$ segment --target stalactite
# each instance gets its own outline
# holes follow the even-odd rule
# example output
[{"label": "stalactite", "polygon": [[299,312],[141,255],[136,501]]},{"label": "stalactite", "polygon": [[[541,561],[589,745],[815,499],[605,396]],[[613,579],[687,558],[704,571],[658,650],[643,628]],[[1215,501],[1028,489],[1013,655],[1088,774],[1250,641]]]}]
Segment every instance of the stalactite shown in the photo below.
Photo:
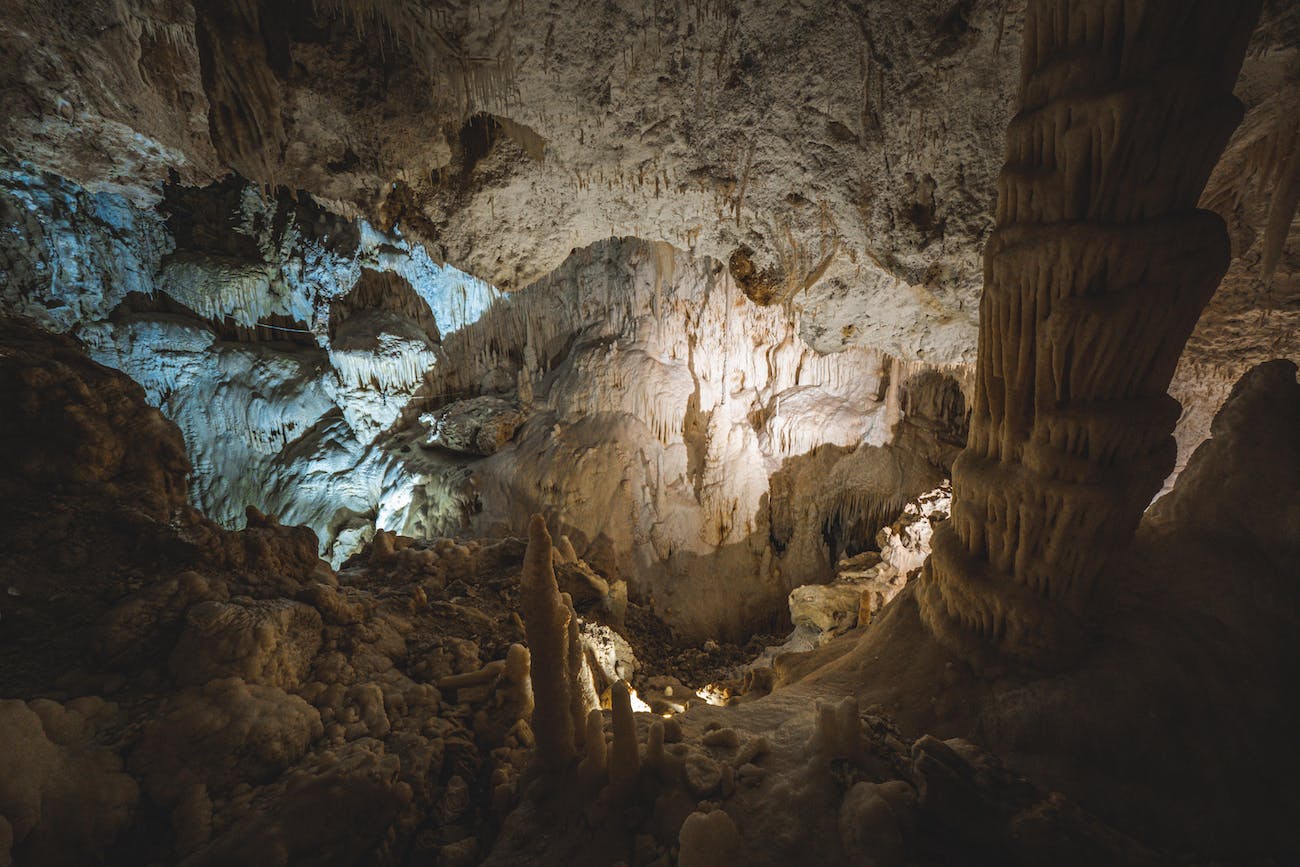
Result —
[{"label": "stalactite", "polygon": [[[427,6],[413,0],[314,0],[313,5],[318,14],[351,23],[358,38],[374,35],[387,45],[401,47],[429,77],[446,82],[448,92],[458,99],[462,113],[469,114],[476,108],[508,104],[514,81],[513,55],[509,31],[494,35],[495,51],[491,56],[483,56],[466,50],[451,34],[463,23],[452,20],[449,9]],[[540,160],[541,146],[531,142],[524,145],[528,152]]]},{"label": "stalactite", "polygon": [[1085,633],[1093,586],[1113,554],[1127,544],[1145,507],[1172,465],[1178,405],[1166,393],[1181,348],[1227,265],[1227,237],[1220,219],[1194,206],[1242,111],[1231,92],[1260,3],[1217,0],[1033,0],[1026,15],[1019,111],[1008,129],[1006,163],[999,182],[997,225],[986,249],[977,370],[969,445],[955,464],[953,518],[939,527],[918,593],[923,619],[939,637],[966,651],[995,646],[1005,657],[1030,665],[1064,664],[1073,658]]}]

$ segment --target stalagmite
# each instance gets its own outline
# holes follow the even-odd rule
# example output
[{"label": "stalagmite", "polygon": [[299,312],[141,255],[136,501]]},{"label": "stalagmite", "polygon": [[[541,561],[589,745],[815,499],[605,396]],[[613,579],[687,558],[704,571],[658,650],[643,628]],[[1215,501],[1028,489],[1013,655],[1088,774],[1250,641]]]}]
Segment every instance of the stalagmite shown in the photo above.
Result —
[{"label": "stalagmite", "polygon": [[599,787],[606,782],[607,768],[607,747],[604,735],[604,720],[602,711],[592,708],[585,721],[585,754],[578,767],[578,778],[585,784]]},{"label": "stalagmite", "polygon": [[639,757],[635,723],[631,705],[630,690],[625,681],[618,681],[611,689],[613,713],[613,743],[609,761],[610,783],[616,792],[626,794],[634,788],[639,776]]},{"label": "stalagmite", "polygon": [[842,699],[838,704],[818,703],[813,734],[805,748],[809,755],[825,761],[835,758],[859,762],[865,753],[865,742],[862,732],[857,700],[849,696]]},{"label": "stalagmite", "polygon": [[502,702],[513,707],[515,713],[519,719],[527,719],[531,717],[535,704],[533,690],[530,677],[531,671],[531,658],[527,648],[519,644],[512,644],[507,653],[505,665],[498,683],[498,694]]},{"label": "stalagmite", "polygon": [[1086,633],[1093,586],[1114,555],[1129,543],[1143,510],[1172,466],[1178,405],[1166,392],[1182,347],[1229,261],[1223,221],[1195,206],[1209,174],[1242,113],[1232,90],[1261,3],[1248,0],[1155,0],[1139,4],[1108,0],[1032,0],[1026,14],[1019,111],[1009,128],[994,232],[987,245],[973,416],[968,446],[953,468],[953,518],[938,529],[918,593],[923,619],[938,637],[969,656],[996,647],[997,657],[1038,667],[1070,663]]},{"label": "stalagmite", "polygon": [[569,676],[569,623],[572,611],[563,604],[552,567],[552,543],[544,518],[534,514],[529,527],[529,540],[521,575],[521,608],[532,662],[530,674],[535,702],[532,725],[537,741],[537,757],[547,768],[558,769],[568,766],[575,757],[575,738],[573,717],[571,711],[571,682]]},{"label": "stalagmite", "polygon": [[664,727],[661,721],[656,720],[648,728],[645,758],[645,765],[648,770],[659,777],[660,781],[664,781],[667,768],[666,761],[666,754],[664,748]]},{"label": "stalagmite", "polygon": [[561,600],[568,613],[567,633],[567,660],[566,669],[569,679],[569,700],[576,745],[581,748],[585,735],[585,725],[590,710],[599,707],[599,699],[596,693],[592,674],[586,658],[584,647],[579,629],[578,617],[574,609],[570,594],[561,592]]},{"label": "stalagmite", "polygon": [[560,558],[560,562],[569,563],[576,563],[579,559],[572,542],[567,535],[561,535],[556,549]]},{"label": "stalagmite", "polygon": [[680,851],[678,862],[679,867],[726,867],[739,862],[739,851],[741,847],[741,838],[734,822],[728,814],[719,809],[709,813],[696,812],[687,817],[681,828],[679,836]]}]

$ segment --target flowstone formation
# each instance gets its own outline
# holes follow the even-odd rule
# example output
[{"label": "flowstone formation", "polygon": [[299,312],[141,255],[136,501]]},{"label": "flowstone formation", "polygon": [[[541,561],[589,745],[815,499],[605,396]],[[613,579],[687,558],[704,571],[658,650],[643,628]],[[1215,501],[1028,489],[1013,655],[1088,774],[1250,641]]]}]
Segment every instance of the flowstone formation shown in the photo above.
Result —
[{"label": "flowstone formation", "polygon": [[1229,251],[1222,219],[1194,207],[1242,112],[1232,90],[1260,4],[1144,4],[1097,3],[1031,4],[1026,20],[1019,110],[1007,132],[1007,162],[1000,179],[997,225],[986,249],[986,276],[970,440],[955,466],[952,520],[940,530],[918,595],[924,620],[937,635],[972,654],[967,634],[1023,665],[1049,665],[1074,657],[1083,643],[1097,578],[1129,541],[1143,511],[1173,467],[1177,403],[1166,393],[1182,347],[1228,265]]},{"label": "flowstone formation", "polygon": [[52,330],[75,335],[98,361],[124,371],[145,387],[147,398],[181,427],[193,467],[194,503],[222,524],[241,525],[247,505],[311,526],[322,540],[322,551],[337,564],[385,522],[380,501],[388,462],[373,442],[395,420],[437,358],[439,341],[475,319],[501,294],[491,286],[431,260],[425,248],[285,195],[270,198],[237,178],[201,189],[168,186],[157,209],[141,209],[119,194],[88,192],[57,178],[17,167],[0,171],[0,209],[15,225],[0,242],[4,308]]}]

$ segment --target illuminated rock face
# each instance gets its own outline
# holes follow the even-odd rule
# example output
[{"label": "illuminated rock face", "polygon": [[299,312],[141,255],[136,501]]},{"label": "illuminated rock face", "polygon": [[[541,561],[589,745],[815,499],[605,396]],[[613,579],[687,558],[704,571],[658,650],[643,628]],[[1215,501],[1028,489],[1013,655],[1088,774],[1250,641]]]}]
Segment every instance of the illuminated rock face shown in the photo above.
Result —
[{"label": "illuminated rock face", "polygon": [[436,358],[438,340],[480,315],[498,294],[494,288],[431,260],[424,248],[290,200],[269,200],[241,183],[228,182],[205,189],[168,189],[165,208],[141,210],[116,193],[91,194],[55,178],[15,169],[4,171],[0,204],[16,229],[0,243],[5,309],[79,338],[96,360],[122,370],[144,386],[147,399],[181,427],[194,469],[191,490],[197,505],[224,525],[241,524],[246,504],[313,527],[336,562],[373,528],[384,465],[371,443],[395,420]]},{"label": "illuminated rock face", "polygon": [[[19,0],[18,26],[0,32],[0,105],[14,121],[0,130],[5,162],[0,216],[19,232],[0,238],[3,307],[82,338],[100,360],[130,372],[187,434],[197,502],[226,524],[238,522],[247,502],[313,528],[335,563],[379,526],[423,533],[512,528],[543,500],[576,509],[566,525],[608,569],[643,572],[668,610],[676,577],[705,568],[766,576],[757,609],[780,609],[781,588],[829,576],[831,563],[882,522],[921,470],[865,448],[912,414],[898,388],[928,365],[974,359],[980,250],[989,235],[999,139],[1009,113],[1022,14],[1017,4],[924,2],[658,5],[649,10],[554,3],[541,19],[505,0],[445,11],[440,30],[396,4],[316,4],[301,16],[276,16],[247,3],[122,0],[93,24],[49,4]],[[533,309],[535,326],[573,340],[573,364],[545,380],[459,358],[488,379],[458,381],[462,398],[500,395],[523,408],[537,390],[540,413],[569,433],[557,459],[542,455],[542,427],[521,427],[488,463],[400,449],[412,441],[388,436],[456,329],[479,318],[498,293],[433,263],[437,256],[513,292],[558,285],[581,271],[571,255],[613,235],[665,241],[723,270],[676,293],[693,300],[726,285],[737,310],[762,303],[782,328],[755,311],[683,325],[695,348],[646,335],[641,312],[600,331],[609,359],[585,346],[592,318]],[[1181,466],[1246,361],[1295,354],[1295,246],[1278,248],[1270,189],[1286,186],[1295,88],[1277,86],[1296,56],[1284,26],[1258,34],[1238,93],[1251,111],[1207,188],[1203,205],[1229,217],[1235,260],[1171,387],[1189,402],[1177,432]],[[870,401],[821,377],[814,357],[791,388],[755,368],[724,390],[709,366],[784,365],[808,349],[845,350],[846,359],[890,353],[889,385],[869,361],[859,382]],[[231,166],[264,185],[300,191],[271,204],[240,182],[193,193]],[[581,276],[614,298],[625,267],[611,263]],[[1274,289],[1258,289],[1262,262],[1278,262]],[[450,395],[435,384],[420,408],[436,412]],[[468,66],[453,63],[439,39],[450,32]],[[514,333],[505,352],[524,352],[529,340]],[[720,610],[734,588],[709,592]]]},{"label": "illuminated rock face", "polygon": [[[556,274],[495,304],[480,320],[442,342],[442,357],[388,446],[400,455],[404,444],[421,454],[404,462],[413,498],[391,526],[417,536],[516,533],[534,511],[550,516],[555,532],[569,535],[580,556],[610,574],[625,578],[673,625],[689,635],[740,634],[763,625],[795,585],[829,579],[839,546],[869,544],[879,524],[888,522],[910,497],[938,483],[941,470],[914,451],[893,445],[903,394],[914,376],[880,354],[857,348],[822,356],[800,339],[798,315],[782,307],[758,307],[747,300],[720,265],[655,244],[623,239],[577,252]],[[482,460],[420,445],[439,442],[447,417],[464,417],[462,396],[481,390],[496,393],[503,412],[525,407],[528,415],[513,437]]]},{"label": "illuminated rock face", "polygon": [[[910,497],[936,483],[953,447],[930,447],[963,424],[962,370],[900,364],[862,347],[823,356],[803,341],[797,310],[753,305],[721,266],[660,244],[614,240],[577,253],[550,278],[505,298],[487,285],[430,261],[424,249],[289,199],[271,200],[233,181],[200,190],[170,187],[160,210],[142,210],[111,194],[92,195],[52,178],[14,171],[4,201],[31,213],[35,228],[4,248],[22,278],[7,286],[9,308],[76,334],[96,360],[127,372],[183,431],[194,468],[191,492],[202,510],[228,526],[241,525],[246,505],[313,528],[327,557],[338,563],[378,527],[422,537],[456,534],[515,535],[533,510],[547,510],[593,562],[627,579],[679,628],[699,634],[762,627],[795,585],[831,578],[833,561],[848,549],[860,550]],[[909,422],[907,448],[890,447],[903,417]]]},{"label": "illuminated rock face", "polygon": [[952,520],[939,527],[918,596],[925,621],[938,636],[963,647],[973,638],[1024,664],[1050,665],[1073,657],[1085,632],[1094,581],[1131,539],[1143,511],[1173,466],[1178,404],[1166,394],[1180,352],[1229,262],[1229,247],[1221,218],[1195,208],[1207,179],[1242,114],[1232,91],[1259,4],[1151,3],[1140,6],[1100,2],[1031,4],[1026,23],[1019,112],[1009,128],[995,230],[986,249],[980,348],[969,446],[955,464]]}]

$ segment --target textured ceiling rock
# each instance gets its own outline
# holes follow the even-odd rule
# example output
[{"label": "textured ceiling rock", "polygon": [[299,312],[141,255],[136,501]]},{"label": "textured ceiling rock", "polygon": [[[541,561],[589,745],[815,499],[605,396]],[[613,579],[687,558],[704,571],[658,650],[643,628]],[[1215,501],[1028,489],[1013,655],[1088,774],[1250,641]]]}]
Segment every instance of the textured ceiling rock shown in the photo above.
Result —
[{"label": "textured ceiling rock", "polygon": [[[961,360],[974,345],[979,243],[986,232],[998,142],[1009,111],[1012,45],[995,54],[996,11],[932,3],[870,5],[811,2],[763,9],[751,4],[666,4],[653,12],[641,4],[608,4],[593,12],[552,5],[540,22],[512,31],[515,61],[511,99],[488,108],[546,139],[543,161],[533,160],[506,134],[471,169],[471,198],[454,203],[433,184],[410,183],[410,199],[439,227],[437,241],[453,260],[503,287],[518,287],[548,272],[567,249],[618,233],[660,240],[726,262],[751,297],[784,298],[799,292],[798,303],[828,315],[809,322],[804,333],[823,349],[851,342],[938,361]],[[512,256],[512,238],[528,239]]]},{"label": "textured ceiling rock", "polygon": [[[114,7],[104,32],[71,31],[52,8],[23,8],[20,27],[3,31],[16,51],[49,67],[40,85],[19,80],[4,95],[34,120],[3,133],[4,149],[94,189],[113,187],[146,199],[171,167],[193,182],[214,172],[214,153],[253,179],[304,189],[345,214],[364,214],[386,228],[396,225],[456,265],[505,289],[520,288],[554,270],[570,250],[616,234],[660,240],[727,262],[772,300],[800,293],[799,303],[817,311],[805,333],[821,349],[855,342],[934,362],[963,360],[973,350],[980,243],[988,228],[992,185],[1013,70],[1015,14],[1003,23],[992,4],[892,3],[885,7],[810,1],[765,11],[746,4],[615,5],[553,4],[540,13],[503,1],[421,14],[412,3],[266,7],[208,2],[167,11],[166,42],[149,36],[163,12],[134,0]],[[38,123],[89,76],[116,100],[81,98],[75,117],[78,134],[118,161],[82,153]],[[141,68],[173,63],[172,93],[148,77],[117,74],[118,56],[136,57]]]},{"label": "textured ceiling rock", "polygon": [[[0,297],[6,308],[82,338],[99,360],[127,369],[183,428],[196,470],[193,489],[214,518],[235,523],[249,501],[350,547],[370,523],[397,525],[414,513],[406,456],[390,459],[377,439],[398,417],[452,330],[476,319],[498,294],[484,283],[467,311],[433,274],[443,258],[506,289],[553,296],[523,306],[564,307],[559,268],[568,256],[614,234],[668,242],[728,275],[747,324],[787,299],[801,349],[851,351],[816,363],[835,368],[865,349],[927,364],[973,359],[981,268],[1017,63],[1023,3],[988,1],[604,4],[596,8],[566,0],[536,10],[503,0],[473,4],[375,0],[360,3],[131,0],[82,8],[24,1],[0,22],[0,104],[11,110],[0,128],[0,216],[18,230],[0,237]],[[1297,12],[1275,2],[1255,38],[1237,92],[1249,111],[1207,190],[1205,204],[1228,218],[1236,259],[1188,349],[1171,391],[1188,404],[1178,430],[1180,467],[1243,366],[1272,355],[1296,356],[1296,248],[1285,230],[1295,175]],[[690,430],[669,430],[692,450],[691,485],[710,507],[747,503],[736,515],[718,515],[714,543],[745,526],[770,488],[773,538],[787,542],[803,519],[784,504],[800,486],[795,469],[748,479],[696,464],[706,442],[729,459],[754,452],[745,423],[715,431],[701,410]],[[900,395],[826,410],[816,393],[792,391],[754,420],[774,454],[801,453],[822,442],[848,447],[844,432]],[[546,395],[556,413],[574,415],[605,400],[605,381],[658,382],[657,360],[625,353],[618,369],[595,362]],[[468,359],[452,399],[491,391],[532,399],[513,379],[520,360]],[[674,358],[672,396],[641,394],[621,409],[648,426],[686,425],[676,403],[688,364]],[[859,515],[852,478],[861,468],[828,477],[843,490],[821,512]],[[429,496],[460,514],[459,469]],[[278,193],[271,199],[238,179],[198,188],[231,167]],[[634,262],[592,267],[592,278],[615,284]],[[752,356],[785,352],[756,333]],[[630,322],[608,326],[621,342],[636,332]],[[903,432],[924,414],[902,406]],[[1265,259],[1277,265],[1268,285],[1259,279]],[[510,351],[525,351],[532,339],[519,332]],[[951,440],[926,434],[905,448]]]},{"label": "textured ceiling rock", "polygon": [[[803,337],[823,352],[852,343],[934,363],[973,359],[983,243],[991,226],[994,183],[1010,112],[1023,7],[1019,2],[840,2],[816,0],[774,5],[708,2],[584,4],[563,0],[539,10],[510,2],[420,4],[411,0],[262,4],[127,0],[72,14],[65,3],[23,3],[0,29],[11,67],[0,100],[13,120],[0,130],[2,149],[87,186],[150,199],[169,169],[196,183],[233,167],[257,181],[305,190],[333,209],[429,244],[431,253],[506,290],[521,288],[555,269],[571,250],[617,234],[660,240],[728,264],[745,294],[766,304],[792,296],[803,311]],[[1251,113],[1207,192],[1208,205],[1230,216],[1239,259],[1189,353],[1254,341],[1259,311],[1295,310],[1294,250],[1283,249],[1271,294],[1253,288],[1263,250],[1253,239],[1272,218],[1272,190],[1287,164],[1260,171],[1258,140],[1289,118],[1294,141],[1297,13],[1287,3],[1269,3],[1238,90]],[[1269,334],[1296,333],[1285,316],[1272,317]]]},{"label": "textured ceiling rock", "polygon": [[117,192],[139,201],[156,201],[160,182],[172,169],[188,182],[201,183],[224,174],[208,133],[208,102],[201,83],[194,34],[194,10],[187,0],[90,0],[14,0],[5,4],[0,23],[0,144],[0,151],[18,156],[83,185],[92,192]]}]

